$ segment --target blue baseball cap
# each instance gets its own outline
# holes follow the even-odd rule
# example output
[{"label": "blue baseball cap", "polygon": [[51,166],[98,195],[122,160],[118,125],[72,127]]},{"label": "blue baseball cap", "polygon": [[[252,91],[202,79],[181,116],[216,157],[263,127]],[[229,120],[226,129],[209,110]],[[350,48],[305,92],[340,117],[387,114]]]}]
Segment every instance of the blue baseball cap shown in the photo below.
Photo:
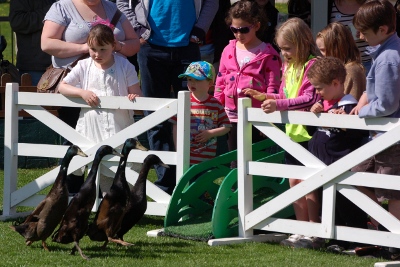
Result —
[{"label": "blue baseball cap", "polygon": [[215,71],[213,65],[205,61],[199,61],[195,62],[192,62],[187,68],[185,72],[185,73],[179,75],[178,77],[181,78],[186,77],[190,77],[197,80],[203,80],[208,79],[214,81],[215,77]]}]

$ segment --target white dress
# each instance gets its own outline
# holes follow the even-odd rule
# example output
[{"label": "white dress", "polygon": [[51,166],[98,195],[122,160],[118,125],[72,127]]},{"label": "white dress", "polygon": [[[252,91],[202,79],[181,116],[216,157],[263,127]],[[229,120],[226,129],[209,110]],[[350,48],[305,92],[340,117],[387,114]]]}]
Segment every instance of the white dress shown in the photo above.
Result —
[{"label": "white dress", "polygon": [[[67,83],[75,86],[79,84],[84,84],[82,89],[94,91],[97,96],[127,96],[128,92],[127,87],[139,82],[133,65],[128,62],[125,58],[114,55],[115,62],[111,67],[105,70],[100,69],[95,66],[94,61],[90,58],[80,61],[64,79]],[[129,110],[90,109],[82,108],[80,114],[77,124],[76,131],[92,141],[98,143],[112,136],[133,123],[133,112]]]}]

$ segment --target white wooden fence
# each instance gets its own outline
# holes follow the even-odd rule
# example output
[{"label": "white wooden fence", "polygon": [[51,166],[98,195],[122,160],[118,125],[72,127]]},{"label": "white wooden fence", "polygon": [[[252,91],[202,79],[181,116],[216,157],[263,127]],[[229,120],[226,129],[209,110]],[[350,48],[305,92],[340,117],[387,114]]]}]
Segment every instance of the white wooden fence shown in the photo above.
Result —
[{"label": "white wooden fence", "polygon": [[[400,222],[379,205],[355,188],[355,186],[362,186],[400,190],[400,176],[365,173],[354,173],[349,171],[352,167],[392,145],[400,141],[400,119],[389,118],[361,119],[356,116],[325,114],[316,115],[310,112],[289,111],[267,114],[258,108],[251,108],[251,99],[239,99],[238,142],[238,183],[239,237],[220,240],[218,244],[242,242],[252,240],[260,240],[260,236],[253,236],[253,229],[259,229],[284,233],[294,233],[325,238],[359,242],[400,248]],[[301,146],[291,140],[279,129],[275,127],[272,123],[285,123],[370,130],[379,130],[387,132],[332,164],[327,166]],[[361,229],[334,225],[336,191],[338,191],[361,208],[368,214],[379,221],[390,232]],[[301,162],[305,166],[299,166],[270,163],[253,162],[251,156],[251,140],[245,137],[251,136],[251,125],[253,125]],[[321,223],[312,223],[287,219],[273,218],[274,214],[319,187],[323,187],[322,217]],[[275,177],[297,178],[305,181],[290,189],[253,211],[252,186],[252,175]]]},{"label": "white wooden fence", "polygon": [[[267,114],[256,108],[251,108],[251,99],[239,99],[238,141],[238,182],[239,236],[218,241],[218,244],[239,242],[253,240],[260,240],[260,236],[253,236],[253,230],[258,229],[286,233],[293,233],[394,247],[400,247],[400,222],[379,205],[357,190],[354,186],[365,186],[400,190],[400,176],[365,173],[355,173],[348,171],[355,165],[400,141],[400,119],[379,118],[373,119],[360,119],[356,116],[325,114],[316,115],[309,112],[290,111]],[[61,135],[81,147],[90,156],[86,158],[73,158],[68,171],[72,172],[84,165],[91,163],[98,147],[106,143],[114,147],[121,145],[125,139],[137,136],[156,125],[176,114],[182,119],[178,120],[178,152],[148,151],[150,152],[136,151],[129,156],[129,162],[141,162],[148,153],[157,153],[165,163],[177,165],[177,180],[189,166],[189,117],[190,101],[188,92],[180,92],[178,99],[161,99],[139,98],[133,103],[123,97],[101,97],[101,108],[144,110],[156,111],[100,144],[93,144],[64,123],[41,107],[47,105],[89,108],[81,99],[65,97],[61,95],[29,93],[18,92],[18,84],[7,84],[5,130],[4,198],[2,219],[18,216],[16,206],[36,206],[43,198],[38,192],[53,183],[58,172],[58,167],[17,190],[17,156],[63,157],[67,148],[65,146],[18,143],[18,109],[23,109]],[[289,123],[332,127],[387,131],[384,135],[370,142],[332,164],[327,166],[299,145],[288,138],[282,131],[275,127],[272,123]],[[334,225],[335,191],[338,191],[387,228],[390,232],[353,228]],[[252,161],[250,140],[252,124],[305,165],[297,166]],[[291,204],[296,200],[319,187],[323,187],[322,219],[320,224],[272,217],[275,213]],[[253,211],[252,188],[252,175],[275,177],[297,178],[305,181],[290,189]],[[147,195],[155,201],[149,203],[147,214],[165,215],[170,197],[149,181]],[[105,167],[101,171],[111,170],[115,173],[118,157],[107,157],[101,162]],[[128,170],[127,176],[130,183],[134,183],[138,174]]]},{"label": "white wooden fence", "polygon": [[[18,92],[19,85],[13,82],[6,85],[6,96],[4,146],[4,182],[3,213],[0,220],[23,215],[15,211],[17,206],[36,206],[45,197],[36,193],[53,184],[59,171],[59,167],[54,169],[17,189],[17,182],[18,178],[17,169],[18,156],[28,156],[62,158],[67,150],[67,146],[23,143],[18,143],[18,110],[23,109],[44,124],[79,147],[90,156],[86,158],[78,157],[73,158],[68,169],[68,174],[83,166],[90,164],[93,160],[96,151],[102,145],[107,144],[115,148],[123,144],[126,139],[138,136],[160,123],[175,115],[179,117],[178,123],[177,152],[155,151],[146,152],[134,150],[130,153],[128,162],[142,162],[148,154],[157,154],[164,163],[177,166],[176,180],[180,178],[185,170],[189,167],[189,158],[190,96],[190,92],[180,92],[177,99],[136,98],[134,102],[130,101],[125,97],[100,97],[100,109],[115,109],[150,110],[154,112],[101,143],[96,144],[82,136],[55,116],[40,106],[65,106],[85,108],[91,108],[80,98],[65,97],[59,94],[45,94]],[[147,214],[164,216],[171,196],[161,190],[151,182],[147,181],[147,195],[155,202],[148,202]],[[118,157],[107,156],[102,161],[100,172],[111,175],[115,174],[119,160]],[[136,181],[138,174],[127,167],[127,181],[132,184]],[[99,199],[97,199],[94,210],[98,207]]]}]

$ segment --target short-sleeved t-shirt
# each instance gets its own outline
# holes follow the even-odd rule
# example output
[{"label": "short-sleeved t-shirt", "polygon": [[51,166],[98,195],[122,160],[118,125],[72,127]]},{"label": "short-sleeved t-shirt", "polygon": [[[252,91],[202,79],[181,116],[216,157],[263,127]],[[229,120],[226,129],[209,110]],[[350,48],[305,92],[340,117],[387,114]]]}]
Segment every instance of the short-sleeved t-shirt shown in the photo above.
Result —
[{"label": "short-sleeved t-shirt", "polygon": [[[195,141],[196,135],[203,130],[208,130],[218,128],[223,126],[231,128],[230,122],[225,112],[224,108],[217,99],[210,95],[207,100],[201,102],[199,101],[191,95],[191,115],[190,138],[190,164],[193,165],[215,157],[217,146],[217,137],[212,138],[205,143],[199,143]],[[177,120],[176,115],[169,120],[172,123],[176,124]]]},{"label": "short-sleeved t-shirt", "polygon": [[[71,0],[61,0],[54,3],[45,16],[44,21],[49,20],[62,26],[66,27],[62,35],[62,40],[68,42],[80,44],[83,44],[87,42],[87,38],[91,27],[89,22],[84,20],[75,7]],[[77,59],[80,55],[66,58],[60,58],[52,56],[52,62],[54,67],[66,67]],[[117,10],[117,6],[113,3],[109,1],[101,0],[108,19],[111,21],[114,15]],[[114,33],[117,39],[121,41],[125,40],[125,34],[121,23],[127,18],[123,13],[114,30]]]},{"label": "short-sleeved t-shirt", "polygon": [[362,62],[368,62],[372,60],[371,56],[369,56],[368,51],[369,46],[367,42],[357,37],[357,32],[354,26],[352,21],[354,16],[354,14],[345,14],[340,12],[335,4],[334,0],[332,4],[332,9],[331,16],[332,17],[328,18],[330,22],[338,22],[348,27],[352,33],[353,37],[358,48],[361,54]]}]

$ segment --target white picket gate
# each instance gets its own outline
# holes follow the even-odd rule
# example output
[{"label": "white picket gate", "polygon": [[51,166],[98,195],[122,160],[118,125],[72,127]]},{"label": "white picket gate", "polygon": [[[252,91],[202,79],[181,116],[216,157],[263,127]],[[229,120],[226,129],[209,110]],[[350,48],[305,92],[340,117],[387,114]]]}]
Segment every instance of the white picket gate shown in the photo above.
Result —
[{"label": "white picket gate", "polygon": [[[400,119],[379,118],[369,119],[361,119],[356,116],[325,114],[316,115],[310,112],[289,111],[267,114],[258,108],[251,108],[251,99],[239,99],[238,142],[238,185],[239,237],[210,241],[209,245],[217,245],[255,240],[260,241],[268,240],[271,236],[253,236],[253,229],[259,229],[282,233],[294,233],[325,238],[358,242],[400,248],[400,222],[392,215],[361,192],[357,190],[355,186],[362,186],[400,190],[400,176],[365,173],[354,173],[349,171],[352,167],[392,145],[400,141]],[[387,131],[382,136],[370,142],[332,164],[327,166],[301,146],[294,142],[272,123],[286,123],[356,129]],[[338,191],[387,228],[390,232],[369,230],[335,225],[335,191]],[[253,125],[301,162],[305,166],[299,166],[271,163],[264,163],[252,161],[251,140],[245,137],[251,136],[251,129]],[[319,187],[323,187],[322,219],[320,223],[305,222],[288,219],[273,218],[274,214]],[[253,211],[252,184],[252,175],[275,177],[297,178],[305,181],[290,189]]]},{"label": "white picket gate", "polygon": [[[177,166],[176,179],[180,178],[185,170],[189,167],[189,150],[190,92],[180,92],[178,99],[137,98],[132,102],[126,97],[100,97],[100,109],[116,109],[149,110],[154,112],[106,140],[97,144],[88,140],[55,116],[45,110],[42,106],[65,106],[85,108],[91,108],[80,98],[65,97],[60,94],[45,94],[18,92],[19,85],[15,83],[8,83],[6,88],[5,124],[4,143],[4,181],[3,214],[0,218],[1,221],[7,218],[21,216],[22,214],[16,212],[16,206],[36,206],[45,197],[36,193],[53,184],[59,171],[59,166],[17,190],[17,168],[18,156],[26,156],[63,158],[68,146],[22,143],[18,143],[18,110],[22,109],[62,136],[80,147],[89,157],[85,158],[75,156],[68,167],[68,174],[86,165],[90,165],[94,158],[95,153],[100,146],[106,144],[115,148],[123,144],[126,139],[138,136],[160,123],[175,115],[179,117],[178,123],[177,152],[155,151],[142,151],[134,150],[130,153],[128,162],[142,162],[148,154],[157,154],[164,163]],[[146,214],[165,216],[170,196],[147,180],[147,194],[154,202],[149,201]],[[101,164],[100,172],[113,176],[116,171],[119,160],[118,157],[105,156]],[[138,174],[127,167],[127,181],[132,184],[136,181]],[[99,199],[97,199],[94,210],[98,207]]]}]

